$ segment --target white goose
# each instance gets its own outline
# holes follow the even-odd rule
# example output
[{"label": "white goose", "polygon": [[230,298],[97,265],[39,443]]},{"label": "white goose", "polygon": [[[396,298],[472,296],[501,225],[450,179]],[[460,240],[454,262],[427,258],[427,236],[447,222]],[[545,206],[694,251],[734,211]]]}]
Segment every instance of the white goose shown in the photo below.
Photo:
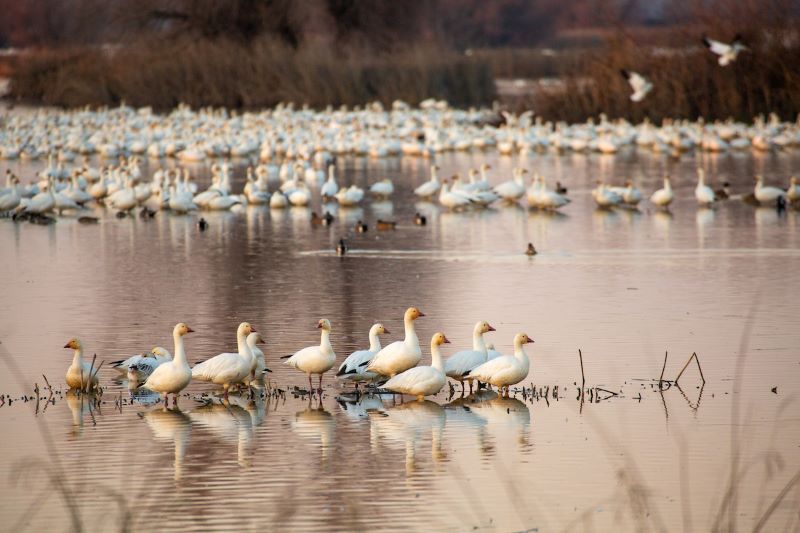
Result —
[{"label": "white goose", "polygon": [[472,370],[465,378],[470,378],[489,383],[501,389],[505,387],[507,396],[509,386],[519,383],[527,377],[529,370],[529,360],[523,349],[523,344],[535,342],[526,333],[518,333],[514,339],[514,355],[510,356],[506,355],[492,359]]},{"label": "white goose", "polygon": [[173,405],[177,405],[178,393],[188,386],[191,381],[193,374],[188,362],[183,343],[183,336],[194,331],[186,323],[179,323],[173,328],[174,351],[174,359],[158,366],[142,385],[145,388],[164,395],[165,407],[168,403],[168,394],[173,393]]},{"label": "white goose", "polygon": [[168,350],[162,347],[154,347],[151,351],[134,355],[123,360],[114,361],[110,363],[110,366],[122,373],[126,373],[130,367],[141,362],[146,359],[160,359],[162,363],[173,358],[172,357]]},{"label": "white goose", "polygon": [[427,199],[439,192],[441,186],[438,180],[437,175],[438,166],[432,164],[430,171],[431,175],[430,179],[416,188],[415,188],[414,192],[418,197]]},{"label": "white goose", "polygon": [[97,365],[93,370],[90,363],[83,361],[83,346],[81,342],[78,338],[72,338],[66,343],[64,348],[73,349],[73,360],[65,376],[67,385],[72,389],[93,389],[97,387],[98,383],[98,379],[97,375],[99,368]]},{"label": "white goose", "polygon": [[740,35],[736,35],[731,44],[724,43],[704,37],[702,40],[705,46],[713,53],[719,56],[718,62],[720,66],[726,66],[736,60],[739,53],[750,49],[743,43]]},{"label": "white goose", "polygon": [[698,203],[698,204],[707,206],[713,204],[716,198],[713,190],[705,184],[705,174],[702,168],[697,168],[698,180],[695,190],[695,197]]},{"label": "white goose", "polygon": [[[464,375],[488,360],[488,354],[486,345],[483,337],[484,333],[496,331],[487,321],[480,321],[475,324],[473,331],[473,345],[472,350],[463,350],[456,353],[447,359],[444,368],[446,376],[460,382],[462,387],[462,394],[464,391]],[[470,393],[472,393],[473,383],[472,379],[467,378],[470,388]]]},{"label": "white goose", "polygon": [[359,382],[374,379],[378,374],[366,371],[364,363],[368,363],[382,348],[379,336],[385,334],[390,334],[389,330],[379,323],[375,323],[369,330],[369,340],[370,344],[368,349],[356,351],[350,354],[340,366],[336,375],[344,380],[355,382],[357,388]]},{"label": "white goose", "polygon": [[339,188],[335,178],[335,165],[329,165],[328,170],[328,176],[326,182],[321,186],[320,192],[323,198],[334,198],[339,190]]},{"label": "white goose", "polygon": [[247,322],[242,322],[237,329],[237,353],[222,353],[194,366],[191,372],[193,378],[223,386],[226,399],[230,386],[242,382],[251,372],[254,356],[247,343],[247,336],[257,330]]},{"label": "white goose", "polygon": [[628,71],[623,69],[621,73],[628,82],[634,92],[630,95],[630,100],[634,102],[641,102],[647,94],[652,90],[653,84],[640,74],[632,71]]},{"label": "white goose", "polygon": [[168,350],[158,347],[142,355],[147,355],[139,361],[129,366],[127,373],[127,378],[130,383],[140,383],[145,381],[152,373],[156,368],[172,359],[171,355]]},{"label": "white goose", "polygon": [[370,193],[378,198],[386,199],[394,193],[394,187],[392,181],[387,178],[375,183],[370,186]]},{"label": "white goose", "polygon": [[259,332],[254,332],[247,336],[247,343],[253,355],[253,362],[250,375],[248,379],[248,386],[251,382],[262,380],[267,372],[272,372],[266,366],[265,356],[262,350],[256,345],[260,343],[264,343],[264,339]]},{"label": "white goose", "polygon": [[431,356],[432,362],[431,366],[418,366],[407,370],[393,377],[382,386],[382,387],[395,393],[414,395],[421,402],[425,396],[437,394],[445,384],[446,380],[440,348],[442,344],[451,342],[440,332],[433,335],[431,342]]},{"label": "white goose", "polygon": [[793,203],[797,202],[800,198],[800,185],[796,182],[799,180],[793,175],[790,179],[789,186],[786,192],[786,196],[789,201]]},{"label": "white goose", "polygon": [[417,318],[426,316],[417,307],[409,307],[404,314],[405,340],[401,341],[396,341],[381,349],[366,365],[366,371],[372,372],[385,376],[392,377],[404,371],[417,365],[421,359],[421,351],[418,338],[415,331],[414,322]]},{"label": "white goose", "polygon": [[777,187],[769,186],[764,186],[763,181],[763,176],[758,174],[755,178],[756,184],[754,190],[754,195],[757,201],[761,204],[768,204],[776,202],[779,197],[786,197],[787,192]]},{"label": "white goose", "polygon": [[292,355],[282,357],[282,359],[287,359],[285,363],[307,374],[309,381],[309,392],[313,391],[312,378],[312,374],[319,374],[319,383],[318,392],[322,393],[322,384],[323,374],[332,368],[336,358],[334,351],[330,342],[331,322],[326,319],[320,319],[316,327],[321,330],[321,337],[320,344],[316,346],[307,347],[296,352]]},{"label": "white goose", "polygon": [[471,205],[472,201],[466,196],[457,192],[450,192],[449,185],[447,180],[444,179],[439,193],[439,200],[440,204],[453,210],[458,210]]},{"label": "white goose", "polygon": [[507,201],[512,202],[519,200],[525,193],[525,188],[523,174],[527,173],[527,170],[519,168],[515,168],[513,171],[513,179],[504,182],[496,186],[494,190],[499,196]]},{"label": "white goose", "polygon": [[663,187],[655,191],[650,198],[650,202],[659,207],[667,208],[672,203],[674,196],[669,176],[665,175],[663,179]]}]

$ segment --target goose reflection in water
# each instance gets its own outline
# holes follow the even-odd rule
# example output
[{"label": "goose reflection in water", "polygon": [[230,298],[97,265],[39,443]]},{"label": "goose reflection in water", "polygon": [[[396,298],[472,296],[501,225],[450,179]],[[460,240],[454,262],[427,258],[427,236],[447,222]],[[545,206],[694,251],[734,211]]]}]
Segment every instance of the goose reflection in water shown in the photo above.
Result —
[{"label": "goose reflection in water", "polygon": [[501,429],[505,428],[517,430],[517,441],[522,449],[530,448],[529,438],[530,426],[530,412],[528,406],[522,401],[516,398],[499,396],[493,399],[475,404],[473,408],[475,413],[486,420],[490,428]]},{"label": "goose reflection in water", "polygon": [[453,429],[464,431],[476,431],[480,450],[482,455],[491,455],[494,449],[486,430],[488,423],[486,418],[476,413],[475,409],[476,405],[485,402],[498,398],[498,393],[492,390],[487,389],[483,389],[466,396],[457,398],[449,403],[445,405],[446,418],[449,426]]},{"label": "goose reflection in water", "polygon": [[155,439],[161,441],[171,441],[174,445],[174,481],[180,481],[183,474],[184,461],[190,438],[192,422],[190,416],[183,412],[176,406],[171,409],[163,408],[145,412],[142,416],[153,434]]},{"label": "goose reflection in water", "polygon": [[241,467],[250,467],[250,451],[253,446],[254,434],[252,418],[249,411],[236,403],[242,403],[246,405],[249,400],[236,396],[230,396],[228,400],[216,398],[209,398],[206,404],[189,412],[189,416],[194,424],[207,430],[224,442],[237,443],[237,462]]},{"label": "goose reflection in water", "polygon": [[385,409],[384,399],[380,395],[366,394],[354,399],[349,399],[341,397],[337,398],[337,402],[348,418],[354,421],[363,420],[367,420],[369,411],[379,411]]},{"label": "goose reflection in water", "polygon": [[76,391],[69,391],[65,394],[66,402],[71,412],[72,420],[72,435],[78,437],[82,435],[86,414],[94,423],[95,413],[101,414],[99,404],[96,403],[98,399],[94,394],[80,393]]},{"label": "goose reflection in water", "polygon": [[438,463],[447,459],[442,440],[446,417],[444,408],[435,402],[428,400],[400,404],[383,411],[372,411],[368,413],[371,424],[370,429],[371,433],[370,440],[373,453],[377,453],[383,444],[395,449],[404,448],[406,453],[406,475],[412,475],[416,469],[416,456],[415,443],[426,437],[429,431],[431,436],[431,455],[434,462]]},{"label": "goose reflection in water", "polygon": [[336,427],[336,423],[332,415],[324,409],[321,399],[317,400],[309,394],[309,401],[308,406],[305,410],[297,412],[291,426],[293,431],[301,437],[314,441],[319,441],[322,453],[322,458],[323,462],[329,458],[334,440]]}]

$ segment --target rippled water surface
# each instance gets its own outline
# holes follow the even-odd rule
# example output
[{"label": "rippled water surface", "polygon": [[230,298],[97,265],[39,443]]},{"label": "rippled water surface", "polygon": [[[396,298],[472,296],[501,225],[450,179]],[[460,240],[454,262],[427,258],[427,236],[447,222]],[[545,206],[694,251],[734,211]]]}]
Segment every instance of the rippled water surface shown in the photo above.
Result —
[{"label": "rippled water surface", "polygon": [[[0,392],[13,398],[33,394],[34,383],[62,388],[72,352],[61,348],[69,337],[81,336],[89,354],[97,353],[105,391],[99,404],[57,393],[52,403],[18,400],[0,407],[0,513],[6,530],[65,530],[79,523],[87,529],[179,530],[294,530],[603,531],[622,529],[703,531],[733,523],[748,531],[765,519],[765,531],[798,530],[800,425],[797,385],[800,381],[800,214],[729,201],[712,210],[698,210],[693,199],[695,166],[704,165],[715,184],[729,179],[736,191],[747,192],[757,171],[780,185],[799,167],[800,154],[686,156],[679,162],[629,150],[616,156],[536,154],[522,163],[568,186],[573,202],[557,215],[504,206],[484,212],[448,213],[433,204],[416,203],[410,190],[427,178],[429,161],[421,159],[341,159],[339,182],[365,184],[390,176],[398,189],[391,203],[368,201],[359,209],[336,209],[332,228],[310,226],[311,207],[277,211],[252,206],[242,213],[206,213],[210,228],[200,234],[196,216],[157,215],[153,220],[119,219],[97,207],[101,224],[85,226],[66,216],[49,228],[0,220],[0,341],[22,376],[21,383],[5,360],[0,366]],[[276,358],[317,342],[316,320],[331,318],[337,361],[367,345],[367,328],[378,319],[401,338],[403,310],[414,304],[428,315],[417,322],[426,365],[433,332],[444,331],[453,343],[445,355],[470,345],[472,324],[484,318],[498,329],[487,338],[508,353],[514,333],[525,331],[535,339],[527,391],[506,399],[487,392],[465,398],[446,390],[425,402],[346,397],[328,374],[322,400],[290,394],[306,377],[280,364]],[[177,409],[166,410],[145,395],[132,404],[128,387],[106,363],[160,344],[171,348],[171,328],[181,320],[197,331],[186,339],[190,363],[235,347],[235,327],[244,319],[264,333],[271,384],[286,394],[205,405],[197,400],[210,386],[193,382]],[[633,176],[645,192],[655,190],[664,171],[672,173],[678,196],[671,213],[594,210],[589,193],[596,177],[618,182]],[[489,161],[494,182],[506,180],[518,159],[452,153],[437,159],[444,176]],[[666,350],[669,354],[663,376],[672,381],[693,352],[698,353],[706,386],[692,364],[676,386],[657,392]],[[356,234],[351,229],[359,218],[372,225],[377,218],[398,220],[397,231]],[[31,162],[11,166],[27,181],[39,167]],[[581,404],[579,347],[583,355],[587,393]],[[342,236],[352,252],[339,259],[332,250]],[[529,240],[541,251],[534,259],[521,254]],[[426,227],[412,225],[416,210],[428,216]],[[241,188],[245,162],[239,162],[234,189]]]}]

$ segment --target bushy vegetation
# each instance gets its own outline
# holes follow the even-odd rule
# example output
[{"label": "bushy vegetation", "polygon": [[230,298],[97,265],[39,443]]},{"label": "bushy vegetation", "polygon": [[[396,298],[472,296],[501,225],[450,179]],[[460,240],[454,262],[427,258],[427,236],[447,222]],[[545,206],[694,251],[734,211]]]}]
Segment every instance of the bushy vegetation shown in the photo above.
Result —
[{"label": "bushy vegetation", "polygon": [[65,51],[45,50],[34,53],[21,62],[12,81],[12,97],[38,103],[70,107],[86,105],[116,105],[123,101],[134,106],[150,105],[157,109],[168,109],[182,102],[194,106],[224,106],[234,108],[259,108],[290,101],[317,107],[362,104],[377,100],[388,103],[397,98],[414,103],[429,97],[444,98],[455,105],[466,106],[490,103],[494,96],[494,82],[487,64],[444,49],[424,47],[375,54],[351,48],[345,52],[319,46],[296,49],[268,39],[257,40],[247,45],[227,39],[203,40],[173,39],[168,41],[144,43],[108,50],[85,47]]}]

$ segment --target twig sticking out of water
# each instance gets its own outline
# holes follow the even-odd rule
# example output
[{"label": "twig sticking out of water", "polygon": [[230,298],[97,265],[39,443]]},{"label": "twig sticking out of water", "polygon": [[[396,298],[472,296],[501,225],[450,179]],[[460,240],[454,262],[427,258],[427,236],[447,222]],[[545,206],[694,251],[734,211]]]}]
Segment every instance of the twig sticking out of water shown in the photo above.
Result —
[{"label": "twig sticking out of water", "polygon": [[668,353],[668,351],[665,351],[665,357],[664,362],[662,367],[662,371],[659,380],[659,390],[663,392],[663,379],[667,361]]},{"label": "twig sticking out of water", "polygon": [[706,383],[698,357],[695,351],[693,353],[687,361],[686,363],[675,379],[675,383],[677,384],[679,379],[682,375],[693,359],[695,360],[698,368],[703,385]]}]

